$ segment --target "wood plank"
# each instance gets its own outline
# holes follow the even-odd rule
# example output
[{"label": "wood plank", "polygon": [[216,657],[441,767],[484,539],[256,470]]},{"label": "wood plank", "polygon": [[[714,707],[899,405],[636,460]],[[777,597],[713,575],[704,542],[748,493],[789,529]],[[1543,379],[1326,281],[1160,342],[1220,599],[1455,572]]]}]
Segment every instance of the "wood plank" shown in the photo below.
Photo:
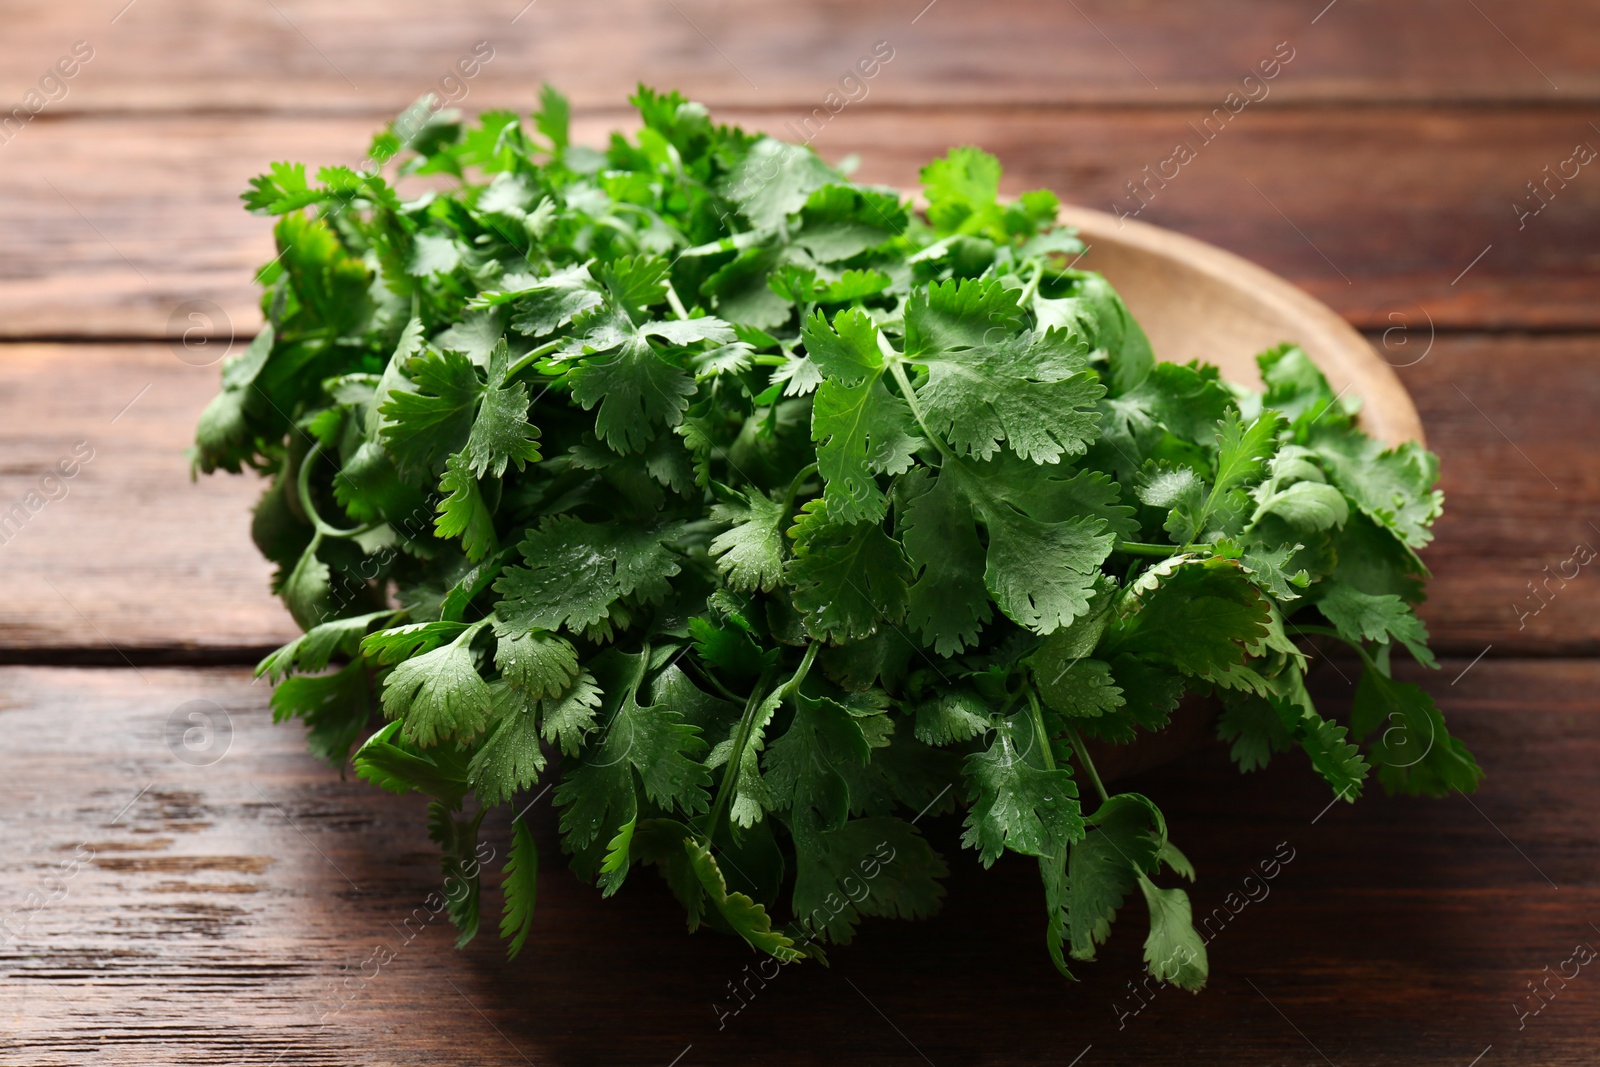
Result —
[{"label": "wood plank", "polygon": [[1498,653],[1513,649],[1538,654],[1595,654],[1600,633],[1589,621],[1600,606],[1600,582],[1583,561],[1600,553],[1600,476],[1592,441],[1593,412],[1600,403],[1600,337],[1436,336],[1429,352],[1425,330],[1402,348],[1396,333],[1388,353],[1417,403],[1432,448],[1441,455],[1445,510],[1425,559],[1436,575],[1422,615],[1452,646],[1474,653],[1493,642]]},{"label": "wood plank", "polygon": [[[842,113],[814,142],[829,159],[860,153],[862,179],[911,187],[920,166],[955,143],[976,143],[996,153],[1006,165],[1009,190],[1053,186],[1068,200],[1101,210],[1140,210],[1127,185],[1170,157],[1181,139],[1199,152],[1163,189],[1150,182],[1140,218],[1211,241],[1290,279],[1360,326],[1384,329],[1402,322],[1446,328],[1589,328],[1600,323],[1600,265],[1591,248],[1600,226],[1600,181],[1586,167],[1520,230],[1512,205],[1545,165],[1558,166],[1581,140],[1600,146],[1600,136],[1580,111],[1246,110],[1208,146],[1189,126],[1204,117],[1196,111],[965,110],[913,115],[866,106]],[[252,272],[272,255],[269,223],[241,211],[237,197],[249,178],[280,158],[359,165],[374,122],[369,119],[183,117],[79,118],[41,123],[7,146],[0,162],[0,337],[165,337],[187,328],[178,306],[194,300],[218,304],[238,332],[254,331],[259,321]],[[718,116],[782,133],[790,115],[780,112],[722,112]],[[598,144],[619,119],[602,114],[579,123],[581,138]]]},{"label": "wood plank", "polygon": [[[1126,784],[1155,798],[1196,869],[1195,912],[1211,916],[1212,986],[1195,997],[1161,989],[1134,1015],[1143,909],[1131,904],[1098,962],[1075,964],[1076,984],[1059,979],[1044,956],[1037,870],[1019,859],[983,873],[958,847],[953,819],[927,826],[954,869],[943,914],[928,923],[871,922],[829,969],[797,964],[752,991],[738,1015],[718,1016],[757,959],[730,937],[688,934],[657,878],[642,870],[610,901],[563,871],[548,802],[530,814],[544,859],[535,929],[523,958],[508,966],[488,929],[464,953],[453,950],[442,920],[408,922],[439,883],[419,806],[339,776],[304,753],[298,727],[270,725],[264,692],[239,671],[0,669],[7,743],[0,751],[0,800],[13,815],[12,861],[0,868],[0,905],[10,927],[2,948],[0,1055],[32,1064],[474,1064],[575,1063],[642,1064],[904,1062],[1022,1064],[1081,1063],[1345,1063],[1465,1066],[1492,1044],[1495,1062],[1589,1065],[1600,1005],[1585,971],[1518,1028],[1517,1004],[1582,943],[1595,944],[1597,846],[1593,766],[1600,753],[1593,701],[1600,663],[1484,661],[1456,687],[1435,685],[1447,716],[1490,773],[1477,797],[1433,801],[1372,796],[1334,808],[1302,759],[1286,757],[1252,777],[1235,774],[1217,745]],[[196,700],[231,731],[228,751],[210,766],[177,760],[165,742],[173,715]],[[487,821],[486,839],[503,855],[508,830],[502,810]],[[1275,855],[1291,857],[1266,884],[1256,872]]]},{"label": "wood plank", "polygon": [[[0,551],[0,652],[14,661],[46,653],[122,663],[118,649],[139,661],[246,658],[295,634],[293,623],[267,591],[268,568],[248,539],[248,511],[259,488],[255,477],[218,475],[190,485],[183,453],[199,413],[217,387],[217,369],[186,365],[166,344],[76,345],[25,344],[0,348],[0,456],[0,516],[39,487],[45,472],[85,440],[95,456],[66,486],[66,497],[44,505]],[[1426,558],[1436,574],[1424,612],[1439,648],[1474,655],[1493,642],[1493,654],[1593,654],[1600,646],[1600,584],[1586,567],[1564,585],[1558,577],[1580,541],[1599,548],[1600,466],[1595,450],[1573,447],[1587,438],[1600,397],[1600,337],[1464,336],[1413,334],[1410,349],[1391,337],[1391,360],[1424,358],[1399,370],[1421,413],[1431,446],[1442,455],[1447,508]]]},{"label": "wood plank", "polygon": [[[1600,13],[1582,0],[1478,0],[1476,8],[1449,0],[1419,0],[1399,6],[1371,0],[1306,0],[1292,4],[1247,0],[1130,5],[1103,0],[1056,4],[1001,0],[980,5],[909,0],[885,5],[680,0],[670,5],[641,0],[598,6],[498,0],[439,5],[420,0],[198,6],[178,0],[140,0],[133,8],[71,0],[8,15],[0,68],[13,72],[6,97],[20,99],[34,77],[81,39],[95,52],[55,109],[131,111],[208,108],[310,111],[394,110],[431,89],[484,105],[525,107],[539,81],[555,82],[585,107],[616,106],[640,79],[721,105],[814,107],[879,40],[893,48],[893,60],[867,86],[870,98],[897,105],[1217,104],[1284,41],[1291,62],[1269,86],[1272,101],[1592,101],[1600,97],[1600,74],[1591,60],[1600,44]],[[440,82],[481,41],[493,49],[489,64],[460,86]]]},{"label": "wood plank", "polygon": [[[261,490],[254,476],[220,476],[192,485],[184,452],[199,414],[218,386],[218,368],[185,364],[164,344],[132,346],[50,345],[8,346],[0,360],[0,456],[0,633],[3,648],[94,648],[98,657],[122,664],[124,652],[140,658],[150,649],[177,648],[186,655],[225,656],[238,647],[280,643],[299,631],[268,590],[271,566],[261,559],[249,536],[250,510]],[[77,473],[62,479],[62,460]],[[73,459],[91,457],[74,468]]]}]

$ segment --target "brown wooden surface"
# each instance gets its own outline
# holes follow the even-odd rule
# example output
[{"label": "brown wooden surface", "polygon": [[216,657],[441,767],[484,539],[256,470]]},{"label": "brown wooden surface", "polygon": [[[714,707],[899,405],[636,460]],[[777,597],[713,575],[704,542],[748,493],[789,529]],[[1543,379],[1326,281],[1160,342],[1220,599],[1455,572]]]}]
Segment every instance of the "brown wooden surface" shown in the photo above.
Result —
[{"label": "brown wooden surface", "polygon": [[480,41],[490,42],[495,56],[469,84],[469,107],[527,107],[540,79],[560,84],[584,107],[613,107],[639,81],[670,86],[719,106],[819,103],[826,90],[880,39],[896,49],[893,61],[872,85],[870,98],[894,105],[1005,105],[1217,102],[1283,40],[1297,52],[1273,90],[1275,99],[1323,102],[1595,101],[1599,98],[1600,11],[1583,0],[1473,0],[1477,7],[1451,0],[1293,0],[1032,3],[1027,0],[893,0],[881,3],[702,0],[623,0],[599,10],[547,0],[494,0],[444,5],[427,0],[202,4],[187,0],[143,0],[112,24],[125,1],[64,0],[11,20],[0,50],[0,65],[22,83],[81,38],[97,50],[64,102],[73,109],[128,111],[201,107],[331,112],[390,107],[415,98]]},{"label": "brown wooden surface", "polygon": [[[817,3],[345,3],[121,0],[9,9],[0,24],[0,98],[7,112],[78,39],[96,49],[62,98],[0,148],[0,395],[0,515],[83,441],[95,457],[0,550],[0,662],[0,699],[0,794],[7,847],[0,875],[0,1062],[4,1064],[697,1063],[1170,1064],[1590,1064],[1596,1060],[1600,989],[1588,967],[1520,1030],[1514,1005],[1597,931],[1600,583],[1587,569],[1540,604],[1527,589],[1600,534],[1600,251],[1600,172],[1587,165],[1520,231],[1511,205],[1580,141],[1600,145],[1600,7],[1576,0],[1297,1]],[[525,107],[541,79],[570,91],[584,141],[626,120],[617,104],[636,80],[681,87],[731,119],[779,132],[818,105],[848,65],[886,39],[896,56],[815,142],[828,157],[862,154],[860,177],[903,185],[950,143],[978,143],[1002,157],[1011,190],[1043,185],[1104,211],[1282,40],[1297,50],[1280,76],[1139,217],[1214,242],[1298,283],[1363,329],[1410,389],[1442,466],[1448,508],[1426,557],[1436,574],[1425,613],[1446,663],[1424,680],[1490,775],[1472,801],[1368,798],[1334,808],[1298,756],[1243,778],[1212,748],[1130,783],[1157,799],[1198,870],[1196,912],[1210,912],[1285,840],[1297,858],[1212,941],[1213,983],[1197,997],[1169,990],[1117,1028],[1139,970],[1136,903],[1101,959],[1065,984],[1044,959],[1036,872],[1017,861],[980,873],[944,823],[930,829],[953,862],[947,908],[933,923],[871,923],[831,969],[790,967],[721,1031],[712,1004],[755,958],[729,938],[684,935],[674,905],[647,871],[607,902],[562,870],[547,797],[533,808],[546,865],[531,950],[508,966],[488,933],[462,953],[437,922],[402,947],[400,927],[439,879],[417,809],[315,763],[240,666],[294,632],[246,535],[252,478],[189,480],[182,450],[217,377],[209,358],[257,328],[250,271],[271,254],[268,226],[236,207],[243,181],[273,159],[358,163],[372,128],[432,85],[480,39],[496,48],[463,105]],[[206,767],[180,762],[169,745],[168,719],[192,699],[232,728],[227,754]],[[219,305],[211,350],[172,347],[174,309],[196,299]],[[1333,663],[1316,682],[1332,707],[1348,695]],[[380,941],[400,953],[377,973],[363,964]],[[94,857],[60,883],[49,872],[92,848]],[[488,838],[505,847],[503,813]]]},{"label": "brown wooden surface", "polygon": [[[1491,1044],[1495,1063],[1591,1065],[1598,993],[1587,969],[1521,1030],[1513,1005],[1580,943],[1595,943],[1600,824],[1573,799],[1591,793],[1600,744],[1592,698],[1600,668],[1590,661],[1480,662],[1455,688],[1435,679],[1445,713],[1490,773],[1476,798],[1424,801],[1373,796],[1334,808],[1299,757],[1245,779],[1213,748],[1131,782],[1168,811],[1172,836],[1196,862],[1195,913],[1211,914],[1231,892],[1259,898],[1211,928],[1212,985],[1195,997],[1169,988],[1118,1028],[1140,973],[1137,907],[1077,984],[1061,981],[1045,958],[1036,867],[1012,857],[985,873],[957,845],[950,820],[928,828],[954,862],[944,913],[929,923],[875,922],[827,968],[791,966],[725,1021],[713,1008],[756,959],[739,943],[706,932],[690,938],[658,878],[642,870],[609,902],[553,867],[542,874],[538,917],[528,953],[508,966],[490,935],[458,954],[442,922],[403,924],[438,882],[434,858],[418,830],[422,808],[336,776],[303,752],[300,729],[271,725],[261,691],[239,670],[0,669],[5,750],[0,800],[15,823],[4,878],[9,897],[56,898],[17,920],[18,937],[0,951],[0,1062],[36,1064],[670,1064],[798,1063],[1042,1063],[1098,1063],[1157,1064],[1312,1063],[1464,1066]],[[232,735],[208,767],[179,762],[166,744],[169,716],[199,700]],[[544,856],[558,855],[552,810],[541,800],[530,815]],[[1266,893],[1245,878],[1264,860],[1294,850]],[[507,845],[505,818],[493,819],[485,835],[500,853]],[[1330,671],[1319,694],[1332,705],[1348,692]],[[51,874],[73,856],[85,861],[71,878]]]}]

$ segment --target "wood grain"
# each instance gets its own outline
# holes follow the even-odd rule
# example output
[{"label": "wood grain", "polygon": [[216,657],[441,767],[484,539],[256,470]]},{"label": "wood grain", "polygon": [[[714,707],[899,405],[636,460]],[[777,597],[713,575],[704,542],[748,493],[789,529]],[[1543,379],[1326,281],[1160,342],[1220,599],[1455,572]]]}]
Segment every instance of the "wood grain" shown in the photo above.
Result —
[{"label": "wood grain", "polygon": [[[1600,13],[1581,0],[1476,0],[1476,7],[1448,0],[1416,0],[1399,6],[1371,0],[1277,3],[1268,0],[1036,3],[1008,0],[979,4],[909,0],[888,4],[816,3],[630,0],[602,5],[499,0],[441,5],[420,0],[208,5],[188,0],[142,0],[112,21],[122,5],[70,0],[8,15],[0,62],[16,97],[75,40],[88,40],[96,52],[58,106],[65,110],[231,109],[309,112],[394,110],[431,89],[464,97],[469,106],[528,106],[540,81],[554,82],[586,107],[615,106],[641,80],[719,104],[820,106],[825,95],[877,41],[888,41],[895,58],[868,84],[869,98],[898,106],[1218,103],[1284,41],[1294,59],[1271,84],[1271,100],[1332,102],[1595,101],[1600,92],[1593,56],[1600,43]],[[494,57],[461,88],[438,82],[482,40]]]},{"label": "wood grain", "polygon": [[[1098,962],[1075,965],[1077,984],[1058,978],[1045,958],[1036,869],[1019,859],[984,872],[957,848],[952,822],[927,827],[954,867],[944,912],[931,923],[874,922],[826,968],[787,968],[721,1026],[712,1002],[736,1006],[727,989],[756,958],[727,936],[686,933],[658,878],[643,870],[606,902],[562,868],[547,800],[531,809],[544,862],[535,931],[523,959],[506,965],[491,930],[458,954],[440,920],[405,924],[439,882],[419,807],[338,775],[304,754],[298,727],[270,725],[264,690],[234,670],[1,669],[0,800],[17,818],[0,889],[11,932],[0,949],[0,1058],[37,1064],[622,1064],[811,1063],[1064,1064],[1092,1044],[1082,1063],[1292,1063],[1467,1064],[1490,1044],[1501,1063],[1590,1064],[1600,1005],[1587,969],[1520,1030],[1514,1005],[1581,942],[1593,944],[1600,850],[1590,769],[1600,754],[1591,696],[1600,678],[1595,662],[1486,663],[1439,691],[1444,712],[1490,773],[1477,797],[1430,801],[1371,796],[1334,808],[1302,759],[1286,757],[1252,777],[1237,775],[1216,746],[1128,786],[1149,793],[1168,813],[1173,837],[1197,865],[1196,914],[1211,915],[1213,985],[1197,997],[1162,989],[1134,1016],[1142,908],[1131,904]],[[170,717],[200,707],[212,715],[215,763],[199,767],[175,758],[166,741]],[[1292,857],[1265,886],[1245,879],[1275,854]],[[506,820],[491,817],[486,837],[503,855]],[[1330,674],[1318,698],[1337,708],[1342,684]]]},{"label": "wood grain", "polygon": [[[215,475],[192,485],[183,455],[196,418],[217,387],[217,368],[190,366],[174,352],[198,358],[180,345],[0,345],[0,390],[8,417],[0,423],[0,517],[39,486],[44,474],[83,440],[94,450],[94,459],[0,549],[0,654],[14,660],[45,655],[110,663],[248,659],[298,632],[266,587],[270,569],[248,539],[248,510],[260,488],[254,476]],[[1579,542],[1599,548],[1600,456],[1585,446],[1600,399],[1600,341],[1591,336],[1465,336],[1421,331],[1369,339],[1396,368],[1419,408],[1431,447],[1441,455],[1446,508],[1425,558],[1435,573],[1424,613],[1439,649],[1474,655],[1493,642],[1495,654],[1593,654],[1600,646],[1600,583],[1587,567],[1564,585],[1557,577]]]},{"label": "wood grain", "polygon": [[[1181,139],[1198,151],[1166,186],[1140,185],[1148,204],[1138,217],[1231,250],[1306,289],[1356,325],[1368,328],[1585,328],[1600,324],[1600,263],[1590,238],[1600,224],[1600,177],[1586,167],[1519,231],[1513,200],[1537,204],[1524,185],[1569,158],[1577,141],[1600,143],[1587,112],[1558,108],[1533,111],[1341,110],[1245,110],[1209,145],[1189,128],[1205,116],[1198,110],[950,110],[916,116],[864,107],[843,112],[814,142],[832,160],[859,153],[863,180],[913,187],[919,167],[954,144],[975,143],[997,153],[1006,167],[1008,191],[1051,186],[1068,200],[1104,211],[1141,210],[1127,184],[1156,171]],[[260,320],[252,273],[273,255],[269,222],[243,212],[237,198],[249,178],[277,159],[360,165],[374,119],[131,117],[67,118],[30,127],[0,152],[0,337],[169,337],[188,327],[179,305],[210,300],[239,333],[253,332]],[[726,111],[718,116],[782,134],[788,113]],[[599,144],[620,118],[588,117],[577,126],[580,139]]]}]

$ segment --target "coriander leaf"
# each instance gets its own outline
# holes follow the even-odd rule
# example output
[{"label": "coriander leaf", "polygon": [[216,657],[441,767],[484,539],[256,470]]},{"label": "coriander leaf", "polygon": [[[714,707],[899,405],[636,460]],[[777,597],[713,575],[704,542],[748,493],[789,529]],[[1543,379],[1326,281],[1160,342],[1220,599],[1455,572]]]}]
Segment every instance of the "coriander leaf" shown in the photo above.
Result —
[{"label": "coriander leaf", "polygon": [[794,947],[793,940],[781,933],[773,931],[770,918],[763,907],[741,892],[728,892],[725,880],[715,859],[707,846],[691,837],[684,840],[683,846],[694,871],[713,906],[732,929],[753,947],[783,962],[790,962],[804,957],[806,953]]},{"label": "coriander leaf", "polygon": [[1146,873],[1155,872],[1166,835],[1165,823],[1155,805],[1140,794],[1127,793],[1110,797],[1085,822],[1092,828],[1070,849],[1065,906],[1071,957],[1080,960],[1094,960],[1097,947],[1109,938],[1111,924],[1129,892]]},{"label": "coriander leaf", "polygon": [[330,675],[287,678],[276,686],[270,702],[275,723],[297,716],[307,724],[307,747],[319,758],[336,765],[343,765],[353,745],[367,725],[372,695],[366,670],[358,660]]},{"label": "coriander leaf", "polygon": [[470,642],[476,631],[470,628],[451,643],[402,662],[385,679],[382,699],[384,714],[391,719],[403,719],[403,737],[425,748],[450,738],[470,739],[482,731],[491,715],[492,697],[488,684],[479,675]]},{"label": "coriander leaf", "polygon": [[532,927],[537,894],[538,852],[536,844],[524,819],[515,819],[512,826],[513,840],[503,872],[501,886],[504,897],[504,907],[499,936],[510,941],[507,951],[508,959],[515,959],[525,944]]},{"label": "coriander leaf", "polygon": [[439,503],[434,533],[442,539],[462,538],[462,549],[470,560],[480,560],[495,548],[497,543],[493,522],[493,513],[484,500],[470,461],[464,453],[450,455],[440,482],[440,491],[447,494]]},{"label": "coriander leaf", "polygon": [[1123,705],[1122,691],[1115,683],[1109,664],[1096,659],[1077,659],[1051,674],[1035,672],[1039,695],[1050,707],[1064,715],[1075,718],[1093,718],[1114,712]]},{"label": "coriander leaf", "polygon": [[1428,634],[1426,626],[1407,603],[1396,594],[1372,595],[1341,582],[1328,582],[1321,587],[1323,591],[1316,602],[1317,607],[1346,640],[1358,643],[1364,640],[1387,643],[1392,639],[1403,643],[1420,664],[1432,668],[1439,666],[1427,646]]},{"label": "coriander leaf", "polygon": [[980,629],[991,620],[993,613],[982,577],[986,554],[973,521],[972,504],[959,490],[955,479],[939,478],[929,486],[925,475],[905,482],[910,500],[903,513],[902,542],[913,564],[915,579],[908,594],[908,624],[941,655],[953,655],[977,643]]},{"label": "coriander leaf", "polygon": [[417,471],[443,467],[443,456],[461,451],[473,428],[477,404],[484,390],[476,369],[467,357],[455,351],[431,352],[411,359],[404,369],[416,391],[393,390],[378,408],[383,418],[381,430],[384,446],[403,467]]},{"label": "coriander leaf", "polygon": [[1333,481],[1362,512],[1393,532],[1408,547],[1419,550],[1433,539],[1429,527],[1442,509],[1443,494],[1433,488],[1438,478],[1438,458],[1415,442],[1406,442],[1387,451],[1369,438],[1352,434],[1335,437],[1330,434],[1317,438],[1315,448]]},{"label": "coriander leaf", "polygon": [[992,710],[977,694],[964,690],[946,690],[917,704],[915,710],[916,717],[915,736],[920,740],[932,745],[944,745],[973,738],[989,730]]},{"label": "coriander leaf", "polygon": [[734,524],[711,541],[709,553],[716,563],[719,572],[732,588],[747,591],[770,591],[776,587],[782,575],[785,559],[783,539],[779,528],[783,515],[783,506],[762,492],[753,490],[744,496],[742,503],[714,505],[710,515],[715,521]]},{"label": "coriander leaf", "polygon": [[1192,925],[1190,901],[1182,888],[1160,889],[1141,874],[1138,882],[1150,911],[1150,932],[1144,946],[1144,958],[1151,974],[1158,979],[1192,991],[1202,988],[1206,982],[1209,966],[1205,943]]},{"label": "coriander leaf", "polygon": [[578,656],[571,643],[558,635],[545,631],[518,632],[514,630],[503,632],[497,630],[498,638],[494,660],[506,684],[524,692],[532,699],[556,696],[567,691],[576,680],[580,672]]},{"label": "coriander leaf", "polygon": [[537,462],[541,457],[537,444],[538,430],[527,422],[529,400],[526,386],[521,383],[507,384],[510,352],[502,338],[491,352],[488,387],[484,391],[464,450],[477,477],[491,473],[497,477],[504,475],[509,464],[514,464],[520,472],[528,462]]},{"label": "coriander leaf", "polygon": [[793,911],[810,936],[824,937],[838,944],[849,943],[862,916],[883,916],[908,919],[929,917],[937,911],[945,891],[939,880],[948,873],[945,863],[910,823],[886,815],[848,821],[836,830],[812,831],[796,830],[797,869],[793,898]]},{"label": "coriander leaf", "polygon": [[1463,744],[1450,735],[1432,698],[1418,686],[1393,680],[1368,664],[1358,684],[1351,714],[1351,733],[1359,740],[1365,740],[1375,731],[1381,731],[1369,744],[1371,760],[1386,791],[1416,795],[1445,796],[1452,788],[1465,793],[1474,791],[1483,773]]},{"label": "coriander leaf", "polygon": [[689,372],[665,358],[651,347],[642,334],[632,333],[613,347],[588,357],[568,373],[574,399],[588,411],[598,406],[596,430],[609,446],[623,453],[640,451],[653,436],[655,426],[674,427],[680,422],[696,387]]},{"label": "coriander leaf", "polygon": [[794,605],[804,614],[806,627],[814,636],[837,643],[869,637],[883,624],[894,625],[906,615],[909,569],[900,546],[873,523],[849,525],[826,520],[796,546],[796,558],[789,563],[785,576],[793,588]]},{"label": "coriander leaf", "polygon": [[486,737],[470,761],[467,780],[483,803],[489,805],[509,802],[516,793],[534,785],[547,764],[540,747],[536,712],[539,701],[501,681],[489,684],[493,716]]},{"label": "coriander leaf", "polygon": [[313,627],[305,633],[267,656],[256,666],[254,677],[266,675],[273,684],[294,672],[315,673],[325,669],[337,653],[351,658],[359,654],[362,637],[375,621],[394,617],[394,611],[379,611],[364,615],[327,622]]},{"label": "coriander leaf", "polygon": [[664,595],[680,567],[666,543],[678,535],[679,527],[672,525],[643,529],[618,523],[590,524],[567,515],[547,520],[539,529],[530,532],[519,548],[527,566],[506,568],[493,589],[503,597],[498,613],[506,630],[556,630],[564,627],[579,630],[601,621],[614,603],[626,595],[654,601]]},{"label": "coriander leaf", "polygon": [[1108,627],[1103,648],[1105,656],[1130,653],[1160,660],[1191,676],[1217,681],[1229,667],[1243,665],[1246,645],[1266,638],[1269,619],[1268,604],[1234,561],[1217,558],[1200,560],[1178,555],[1149,570],[1123,594],[1117,613]]},{"label": "coriander leaf", "polygon": [[370,737],[355,754],[353,761],[358,776],[387,791],[402,795],[411,792],[425,793],[453,806],[458,804],[467,791],[467,762],[457,751],[443,746],[424,750],[402,736],[403,723],[392,722]]},{"label": "coriander leaf", "polygon": [[725,192],[754,227],[775,228],[804,205],[812,192],[836,179],[837,175],[808,148],[762,137],[752,145],[744,158],[729,175]]},{"label": "coriander leaf", "polygon": [[1082,837],[1084,830],[1077,798],[1077,786],[1067,768],[1046,769],[1048,739],[1038,736],[1023,712],[997,725],[993,742],[987,750],[967,755],[963,772],[973,804],[964,824],[963,844],[978,849],[983,866],[991,866],[1004,849],[1036,857],[1058,854],[1065,845]]}]

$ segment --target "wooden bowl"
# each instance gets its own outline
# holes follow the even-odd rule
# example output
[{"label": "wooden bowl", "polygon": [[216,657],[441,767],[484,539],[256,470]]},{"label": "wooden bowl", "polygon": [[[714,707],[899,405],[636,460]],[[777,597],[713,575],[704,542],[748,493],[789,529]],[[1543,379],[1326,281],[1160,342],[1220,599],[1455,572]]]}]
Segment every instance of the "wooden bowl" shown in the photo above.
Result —
[{"label": "wooden bowl", "polygon": [[[1066,206],[1060,212],[1061,221],[1077,230],[1087,249],[1075,265],[1102,273],[1118,291],[1147,335],[1157,358],[1181,363],[1197,359],[1217,365],[1225,379],[1258,389],[1261,385],[1255,354],[1285,340],[1300,344],[1337,392],[1361,399],[1360,424],[1370,435],[1391,445],[1408,440],[1423,441],[1423,430],[1413,402],[1393,370],[1358,333],[1329,308],[1281,278],[1237,256],[1181,234],[1082,207]],[[1218,707],[1216,701],[1186,696],[1166,729],[1123,746],[1090,743],[1094,763],[1106,780],[1126,777],[1165,764],[1208,742]]]},{"label": "wooden bowl", "polygon": [[1407,440],[1424,441],[1418,412],[1394,371],[1357,332],[1329,308],[1281,278],[1237,256],[1187,236],[1144,223],[1076,206],[1066,206],[1059,212],[1062,222],[1076,229],[1087,248],[1076,266],[1101,272],[1119,292],[1150,339],[1156,358],[1180,363],[1197,359],[1217,365],[1227,380],[1257,388],[1261,385],[1254,355],[1282,341],[1298,342],[1325,374],[1334,390],[1361,399],[1360,424],[1370,435],[1391,445]]}]

